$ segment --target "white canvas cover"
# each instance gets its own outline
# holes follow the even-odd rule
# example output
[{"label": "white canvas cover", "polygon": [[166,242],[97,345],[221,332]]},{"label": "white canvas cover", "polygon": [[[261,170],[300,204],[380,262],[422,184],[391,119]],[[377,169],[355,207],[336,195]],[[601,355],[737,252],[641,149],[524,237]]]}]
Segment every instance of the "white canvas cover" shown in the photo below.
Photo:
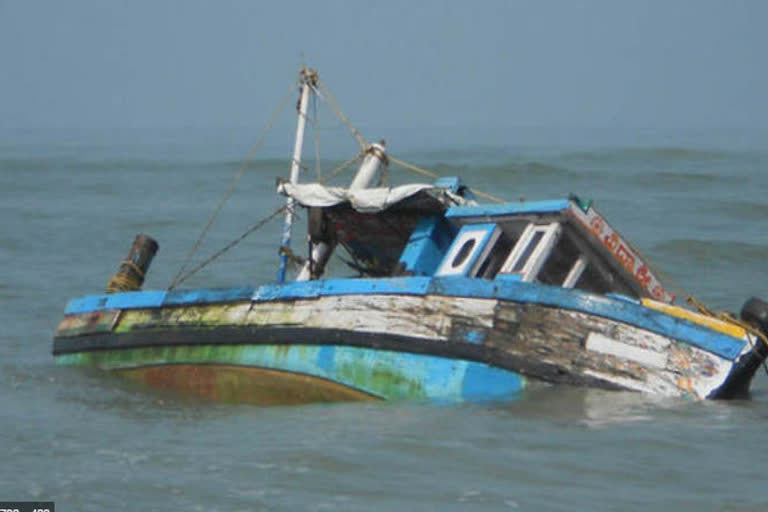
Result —
[{"label": "white canvas cover", "polygon": [[301,205],[307,207],[328,207],[348,202],[357,211],[363,213],[373,213],[385,210],[391,206],[422,191],[426,191],[436,200],[442,203],[447,207],[454,205],[467,203],[462,197],[451,193],[444,189],[428,184],[410,184],[391,188],[385,187],[350,190],[342,187],[327,187],[317,183],[297,184],[283,182],[278,184],[277,191],[282,194],[293,198]]}]

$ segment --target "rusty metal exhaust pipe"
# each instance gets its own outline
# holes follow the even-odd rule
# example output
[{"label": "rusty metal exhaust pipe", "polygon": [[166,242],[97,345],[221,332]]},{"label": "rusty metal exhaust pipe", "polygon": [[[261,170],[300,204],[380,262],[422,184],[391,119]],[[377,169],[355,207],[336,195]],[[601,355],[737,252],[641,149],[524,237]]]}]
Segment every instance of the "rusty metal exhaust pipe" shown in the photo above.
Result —
[{"label": "rusty metal exhaust pipe", "polygon": [[112,276],[107,285],[106,292],[111,293],[127,291],[135,291],[140,289],[153,258],[160,247],[155,240],[144,234],[138,234],[135,239],[126,259],[122,262],[116,274]]}]

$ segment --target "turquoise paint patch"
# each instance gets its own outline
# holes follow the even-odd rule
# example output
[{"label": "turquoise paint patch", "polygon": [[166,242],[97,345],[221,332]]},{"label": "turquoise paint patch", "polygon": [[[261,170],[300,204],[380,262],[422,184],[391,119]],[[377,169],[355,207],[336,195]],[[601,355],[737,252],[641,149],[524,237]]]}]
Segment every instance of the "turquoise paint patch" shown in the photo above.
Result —
[{"label": "turquoise paint patch", "polygon": [[486,337],[485,332],[481,331],[474,330],[470,330],[465,333],[465,340],[470,343],[480,345],[482,345]]},{"label": "turquoise paint patch", "polygon": [[308,298],[314,298],[320,296],[324,285],[324,281],[302,281],[300,282],[294,282],[283,284],[269,284],[260,286],[253,294],[252,301],[269,301]]},{"label": "turquoise paint patch", "polygon": [[254,286],[247,287],[212,289],[174,290],[167,292],[162,305],[198,304],[217,303],[250,299],[254,292]]},{"label": "turquoise paint patch", "polygon": [[507,281],[522,282],[522,275],[518,273],[507,273],[501,274],[500,272],[495,278],[496,281]]},{"label": "turquoise paint patch", "polygon": [[525,379],[517,373],[479,363],[468,363],[462,389],[462,395],[464,399],[470,401],[509,398],[523,390],[525,386]]},{"label": "turquoise paint patch", "polygon": [[339,279],[322,281],[323,285],[322,295],[380,294],[392,294],[423,295],[427,293],[431,280],[429,277],[399,277],[395,278],[373,279]]},{"label": "turquoise paint patch", "polygon": [[462,401],[465,374],[468,366],[475,364],[468,361],[426,355],[339,346],[336,349],[336,372],[332,379],[387,399],[425,399],[445,401]]},{"label": "turquoise paint patch", "polygon": [[455,206],[450,208],[445,215],[448,218],[475,217],[498,216],[537,213],[556,213],[567,209],[571,206],[569,200],[565,199],[559,200],[552,200],[497,204],[470,206]]},{"label": "turquoise paint patch", "polygon": [[332,373],[335,369],[335,346],[323,346],[319,351],[317,357],[317,364],[319,368],[326,372]]},{"label": "turquoise paint patch", "polygon": [[575,202],[578,207],[585,213],[587,213],[591,207],[594,201],[590,199],[585,200],[580,198],[575,194],[570,194],[569,199]]}]

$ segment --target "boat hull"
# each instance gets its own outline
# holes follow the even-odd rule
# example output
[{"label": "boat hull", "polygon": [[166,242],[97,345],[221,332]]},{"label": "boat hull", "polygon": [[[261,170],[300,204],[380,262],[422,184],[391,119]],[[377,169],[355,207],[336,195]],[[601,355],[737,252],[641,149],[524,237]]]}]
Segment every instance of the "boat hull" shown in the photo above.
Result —
[{"label": "boat hull", "polygon": [[139,366],[114,370],[117,374],[150,387],[194,395],[213,401],[229,403],[247,403],[261,405],[291,405],[322,402],[363,401],[377,400],[378,397],[331,380],[293,372],[272,370],[258,367],[190,362],[169,364],[167,360],[152,366]]},{"label": "boat hull", "polygon": [[425,400],[466,401],[513,398],[525,386],[525,380],[518,373],[477,362],[396,351],[337,345],[259,344],[255,343],[182,345],[169,346],[158,343],[154,346],[79,352],[57,356],[57,363],[97,367],[112,370],[153,387],[182,391],[221,401],[258,403],[262,405],[355,400]]},{"label": "boat hull", "polygon": [[149,384],[194,392],[216,399],[273,403],[358,399],[494,400],[512,398],[533,381],[639,391],[698,399],[740,395],[747,390],[756,365],[747,364],[753,351],[746,341],[625,301],[527,283],[499,284],[457,292],[457,281],[379,280],[368,289],[358,281],[353,290],[341,288],[341,282],[315,285],[311,294],[301,287],[288,285],[237,292],[186,292],[185,296],[158,297],[149,292],[72,302],[53,343],[57,363],[91,366],[118,371]]}]

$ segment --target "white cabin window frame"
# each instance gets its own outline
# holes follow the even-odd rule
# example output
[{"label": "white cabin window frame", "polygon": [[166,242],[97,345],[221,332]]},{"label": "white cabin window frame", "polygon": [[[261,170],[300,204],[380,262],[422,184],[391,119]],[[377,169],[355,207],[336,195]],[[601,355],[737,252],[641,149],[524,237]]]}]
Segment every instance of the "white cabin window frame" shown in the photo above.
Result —
[{"label": "white cabin window frame", "polygon": [[436,272],[435,276],[455,276],[462,275],[474,278],[480,268],[489,255],[501,234],[501,228],[493,222],[487,224],[473,224],[463,226],[453,241]]},{"label": "white cabin window frame", "polygon": [[562,233],[562,227],[558,221],[547,224],[539,224],[529,223],[521,235],[518,241],[500,270],[500,274],[516,274],[521,276],[521,280],[527,282],[534,281]]},{"label": "white cabin window frame", "polygon": [[576,262],[574,263],[569,272],[562,285],[565,288],[573,288],[578,281],[580,279],[588,264],[588,261],[585,255],[580,255]]}]

